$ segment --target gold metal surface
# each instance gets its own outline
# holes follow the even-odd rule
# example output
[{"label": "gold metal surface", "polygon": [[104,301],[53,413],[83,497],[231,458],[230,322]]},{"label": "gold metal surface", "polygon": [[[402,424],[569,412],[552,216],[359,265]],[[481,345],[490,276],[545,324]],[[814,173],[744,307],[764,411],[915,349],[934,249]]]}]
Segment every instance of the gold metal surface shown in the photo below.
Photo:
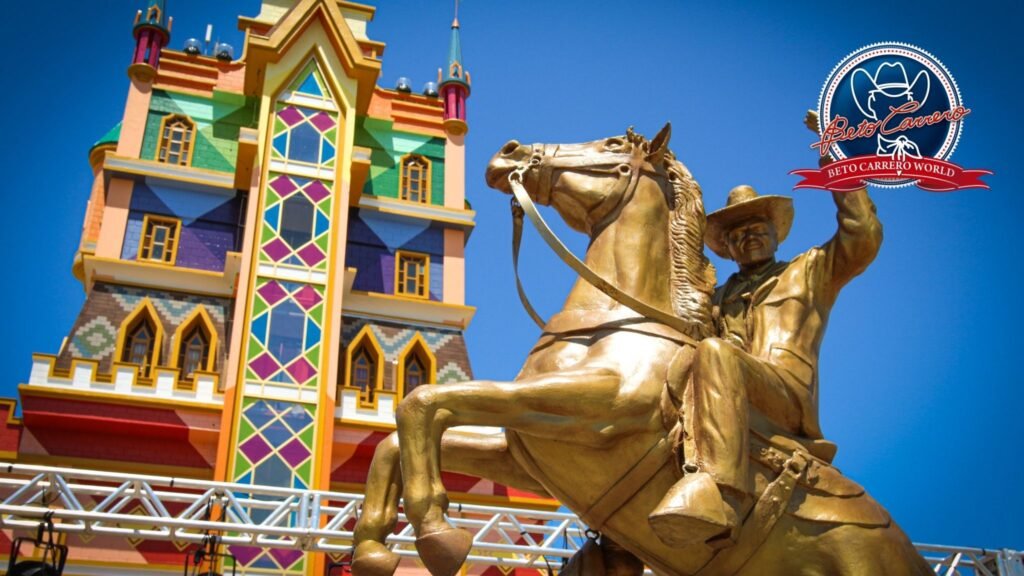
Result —
[{"label": "gold metal surface", "polygon": [[[782,223],[772,210],[728,209],[710,215],[713,231],[741,270],[715,292],[714,271],[704,254],[705,218],[700,188],[669,150],[669,126],[650,141],[634,133],[582,144],[524,146],[512,140],[497,153],[488,166],[487,183],[509,194],[520,186],[534,203],[551,206],[572,228],[591,238],[584,265],[598,281],[577,280],[560,312],[550,319],[514,382],[478,381],[419,387],[400,403],[396,433],[380,444],[371,466],[363,512],[355,529],[355,576],[391,575],[399,560],[383,543],[397,523],[399,497],[416,532],[419,557],[434,576],[454,576],[471,548],[470,535],[449,525],[441,470],[458,471],[557,498],[601,534],[601,555],[592,550],[572,565],[571,573],[638,575],[645,564],[661,575],[931,574],[929,568],[880,506],[829,464],[836,447],[821,439],[817,419],[817,355],[830,309],[841,287],[866,267],[881,243],[880,227],[865,191],[835,196],[840,226],[834,239],[783,264],[773,261]],[[448,430],[461,425],[504,427],[503,437],[485,438]],[[736,193],[731,206],[775,203],[744,189]],[[643,314],[620,301],[639,302],[659,313]]]}]

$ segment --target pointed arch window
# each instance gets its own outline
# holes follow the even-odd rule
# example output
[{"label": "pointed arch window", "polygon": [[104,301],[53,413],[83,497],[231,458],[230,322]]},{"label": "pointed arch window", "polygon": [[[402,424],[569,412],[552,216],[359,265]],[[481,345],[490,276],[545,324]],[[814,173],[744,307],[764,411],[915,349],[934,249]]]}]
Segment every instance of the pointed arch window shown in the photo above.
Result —
[{"label": "pointed arch window", "polygon": [[418,331],[399,355],[399,367],[398,380],[400,384],[399,397],[402,397],[410,393],[416,388],[422,385],[435,383],[436,377],[436,359],[422,335]]},{"label": "pointed arch window", "polygon": [[383,388],[383,365],[384,353],[368,325],[363,327],[349,345],[346,354],[345,387],[358,389],[358,405],[362,408],[376,408],[377,392]]},{"label": "pointed arch window", "polygon": [[161,124],[159,147],[157,155],[157,161],[172,164],[186,166],[190,165],[194,147],[195,123],[187,116],[179,114],[165,116]]},{"label": "pointed arch window", "polygon": [[400,198],[407,201],[426,204],[430,202],[430,161],[419,155],[408,155],[402,159],[401,168]]},{"label": "pointed arch window", "polygon": [[200,303],[178,327],[174,336],[174,344],[173,357],[179,370],[178,389],[193,390],[196,373],[198,371],[210,372],[214,370],[214,363],[217,341],[217,333],[211,318],[205,307]]},{"label": "pointed arch window", "polygon": [[144,298],[136,308],[121,324],[115,356],[116,360],[125,363],[133,364],[139,366],[139,375],[144,378],[148,378],[151,374],[153,369],[158,363],[163,331],[154,307],[148,298]]}]

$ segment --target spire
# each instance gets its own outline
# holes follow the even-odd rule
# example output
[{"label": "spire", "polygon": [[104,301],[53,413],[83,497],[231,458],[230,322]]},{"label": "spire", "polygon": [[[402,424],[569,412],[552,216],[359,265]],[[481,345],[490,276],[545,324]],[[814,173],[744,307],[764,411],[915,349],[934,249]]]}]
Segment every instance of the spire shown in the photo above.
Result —
[{"label": "spire", "polygon": [[441,86],[451,83],[455,83],[460,84],[468,88],[470,83],[468,74],[463,66],[460,36],[460,26],[458,16],[459,1],[455,0],[455,15],[451,27],[451,34],[448,61],[448,65],[446,69],[442,71],[441,80]]},{"label": "spire", "polygon": [[131,65],[128,71],[131,78],[144,82],[151,82],[155,76],[159,63],[161,49],[169,43],[172,20],[165,15],[165,0],[145,0],[145,8],[137,11],[135,18],[133,33],[136,41],[136,45]]}]

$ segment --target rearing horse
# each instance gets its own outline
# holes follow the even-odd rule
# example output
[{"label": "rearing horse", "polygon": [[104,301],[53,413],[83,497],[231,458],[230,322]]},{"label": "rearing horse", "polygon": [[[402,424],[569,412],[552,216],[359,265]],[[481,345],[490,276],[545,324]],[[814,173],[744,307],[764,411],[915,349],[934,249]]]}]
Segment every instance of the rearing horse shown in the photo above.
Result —
[{"label": "rearing horse", "polygon": [[[590,236],[585,265],[603,279],[655,311],[643,316],[585,280],[577,280],[561,311],[550,319],[514,382],[474,381],[418,388],[398,405],[397,431],[380,444],[372,462],[362,516],[356,526],[353,571],[356,576],[392,575],[399,558],[382,544],[397,522],[399,496],[417,535],[416,547],[424,564],[434,576],[453,576],[470,552],[472,537],[445,520],[448,500],[440,475],[441,469],[469,474],[557,498],[586,522],[661,574],[735,574],[820,575],[930,574],[928,567],[886,513],[858,487],[799,442],[763,430],[750,445],[759,500],[748,513],[735,545],[718,551],[702,543],[678,549],[662,543],[648,523],[648,515],[681,474],[676,451],[686,449],[686,387],[696,342],[710,334],[714,271],[703,252],[704,212],[700,187],[668,150],[670,131],[668,124],[651,142],[633,133],[583,144],[525,146],[513,141],[505,145],[487,166],[488,184],[511,193],[510,173],[534,202],[552,206],[571,228]],[[450,429],[462,425],[503,427],[504,436],[485,439]],[[617,569],[635,574],[641,564],[633,562]],[[673,318],[671,322],[651,321],[651,315]]]}]

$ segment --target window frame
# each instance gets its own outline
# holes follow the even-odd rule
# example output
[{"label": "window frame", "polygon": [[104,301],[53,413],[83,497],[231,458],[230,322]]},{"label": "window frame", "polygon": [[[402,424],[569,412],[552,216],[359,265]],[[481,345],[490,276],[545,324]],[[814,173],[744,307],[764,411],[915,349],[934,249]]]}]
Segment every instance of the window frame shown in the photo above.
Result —
[{"label": "window frame", "polygon": [[[395,252],[395,266],[394,295],[424,300],[429,300],[430,296],[430,254],[399,250]],[[420,276],[422,277],[422,284],[418,283],[418,287],[423,294],[411,294],[405,291],[405,281],[404,283],[405,268],[403,265],[403,259],[418,260],[422,261],[423,272]]]},{"label": "window frame", "polygon": [[[407,154],[401,158],[400,163],[399,194],[399,199],[407,202],[430,205],[431,203],[431,190],[432,162],[426,157],[420,154]],[[421,186],[419,193],[421,199],[415,200],[411,199],[410,185],[412,180],[409,175],[409,166],[414,162],[422,162],[422,177],[419,179]]]},{"label": "window frame", "polygon": [[432,385],[437,383],[437,360],[421,332],[417,331],[400,352],[397,359],[396,390],[399,402],[408,392],[406,388],[406,365],[411,356],[418,359],[424,370],[423,376],[424,382],[419,385]]},{"label": "window frame", "polygon": [[[157,138],[157,146],[154,160],[157,162],[177,166],[191,167],[195,148],[197,131],[195,121],[191,119],[188,115],[175,113],[164,116],[161,121],[160,128]],[[187,145],[187,149],[184,153],[184,162],[180,162],[173,163],[161,158],[162,153],[168,149],[168,156],[170,145],[174,142],[169,135],[164,134],[170,124],[179,120],[185,123],[188,127],[181,142],[183,146]],[[179,160],[181,157],[181,153],[179,150]]]},{"label": "window frame", "polygon": [[[153,386],[152,378],[159,364],[162,350],[164,331],[163,325],[157,312],[148,295],[138,304],[134,310],[123,319],[119,327],[114,356],[114,365],[118,364],[137,367],[137,375],[136,384],[146,386]],[[152,339],[152,356],[148,366],[138,364],[123,360],[131,345],[130,338],[131,333],[140,321],[149,323],[153,332]]]},{"label": "window frame", "polygon": [[[345,349],[344,388],[357,390],[357,408],[368,409],[376,410],[379,396],[384,391],[384,374],[385,356],[384,352],[368,324],[366,324],[353,338]],[[373,373],[371,377],[373,393],[371,398],[365,398],[361,388],[356,386],[353,378],[354,362],[360,350],[365,350],[372,363]],[[340,403],[342,396],[339,392],[338,400]]]},{"label": "window frame", "polygon": [[172,358],[174,365],[179,371],[175,388],[179,390],[192,391],[195,387],[195,373],[190,378],[183,373],[182,356],[183,348],[187,347],[186,337],[190,335],[194,329],[200,329],[205,333],[207,340],[207,354],[206,361],[194,372],[212,372],[215,371],[217,347],[219,342],[216,328],[208,311],[204,305],[198,304],[188,316],[180,323],[173,336],[173,343]]},{"label": "window frame", "polygon": [[[181,220],[177,218],[159,215],[147,214],[144,215],[138,250],[136,257],[137,261],[161,265],[175,266],[177,254],[180,244],[180,238]],[[155,226],[166,226],[172,230],[169,240],[165,240],[163,247],[166,254],[168,242],[171,246],[169,259],[156,259],[152,258],[153,241],[147,247],[147,239],[151,240],[149,230],[151,223]],[[145,251],[150,256],[143,256]]]}]

